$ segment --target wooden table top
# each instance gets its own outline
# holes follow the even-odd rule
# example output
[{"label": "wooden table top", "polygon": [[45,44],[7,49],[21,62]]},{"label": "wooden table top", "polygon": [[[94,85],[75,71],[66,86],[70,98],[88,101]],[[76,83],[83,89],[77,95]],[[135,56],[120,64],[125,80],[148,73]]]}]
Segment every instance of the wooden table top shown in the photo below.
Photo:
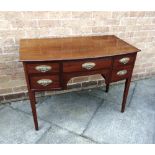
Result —
[{"label": "wooden table top", "polygon": [[20,61],[36,61],[65,60],[85,59],[90,58],[97,58],[110,56],[126,54],[130,53],[139,52],[140,50],[124,41],[113,35],[109,35],[105,36],[97,36],[77,37],[57,38],[52,38],[32,39],[21,39],[20,42],[20,51],[19,53],[20,57]]}]

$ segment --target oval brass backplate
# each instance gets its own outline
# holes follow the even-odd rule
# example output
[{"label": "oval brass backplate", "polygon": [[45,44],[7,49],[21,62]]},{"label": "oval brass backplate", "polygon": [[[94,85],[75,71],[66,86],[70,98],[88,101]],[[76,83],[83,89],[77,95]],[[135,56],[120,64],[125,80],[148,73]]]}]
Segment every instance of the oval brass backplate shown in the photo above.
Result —
[{"label": "oval brass backplate", "polygon": [[128,57],[126,57],[119,60],[119,62],[123,64],[127,64],[129,62],[130,58]]},{"label": "oval brass backplate", "polygon": [[127,74],[127,70],[120,70],[122,71],[118,71],[117,74],[119,76],[121,76]]},{"label": "oval brass backplate", "polygon": [[51,66],[45,65],[40,65],[38,66],[37,66],[34,68],[38,71],[43,72],[47,72],[51,70],[53,68]]},{"label": "oval brass backplate", "polygon": [[88,70],[90,70],[94,67],[95,67],[96,64],[93,62],[89,62],[82,64],[82,68],[84,68]]},{"label": "oval brass backplate", "polygon": [[43,86],[47,86],[53,82],[51,79],[40,79],[42,80],[38,80],[37,83]]}]

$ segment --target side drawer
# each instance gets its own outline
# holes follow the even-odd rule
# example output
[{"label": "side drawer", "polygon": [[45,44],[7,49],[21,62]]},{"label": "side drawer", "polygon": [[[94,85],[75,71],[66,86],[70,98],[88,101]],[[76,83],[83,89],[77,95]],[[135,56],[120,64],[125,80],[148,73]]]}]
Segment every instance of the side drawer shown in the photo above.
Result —
[{"label": "side drawer", "polygon": [[34,75],[30,77],[30,83],[31,89],[48,89],[46,88],[51,89],[49,88],[53,89],[56,88],[60,88],[59,76],[58,75],[48,76],[50,75],[44,76],[40,76]]},{"label": "side drawer", "polygon": [[59,72],[59,64],[57,63],[44,62],[41,62],[37,63],[28,63],[26,64],[26,68],[28,73],[52,73]]},{"label": "side drawer", "polygon": [[115,69],[112,71],[112,75],[111,82],[114,82],[125,79],[131,75],[132,74],[133,66],[127,66],[123,67],[118,68],[120,69]]},{"label": "side drawer", "polygon": [[116,56],[114,59],[114,67],[125,66],[129,65],[133,65],[135,61],[136,57],[136,54],[125,54],[127,55]]},{"label": "side drawer", "polygon": [[112,59],[110,58],[106,58],[106,59],[90,60],[86,60],[72,61],[64,62],[63,65],[63,70],[65,73],[70,72],[83,72],[96,70],[110,68],[112,64]]}]

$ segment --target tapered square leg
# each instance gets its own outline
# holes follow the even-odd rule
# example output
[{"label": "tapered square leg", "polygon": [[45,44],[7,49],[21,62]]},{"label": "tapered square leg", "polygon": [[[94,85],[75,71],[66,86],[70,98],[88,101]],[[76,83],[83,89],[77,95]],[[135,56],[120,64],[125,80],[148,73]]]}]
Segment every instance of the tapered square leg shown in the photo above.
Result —
[{"label": "tapered square leg", "polygon": [[127,98],[130,85],[131,79],[131,78],[130,76],[127,80],[126,78],[124,91],[122,105],[121,112],[123,113],[125,110],[126,102]]},{"label": "tapered square leg", "polygon": [[39,129],[38,126],[37,114],[36,109],[36,105],[35,92],[31,91],[29,93],[30,102],[32,111],[33,117],[35,128],[37,131]]},{"label": "tapered square leg", "polygon": [[109,84],[110,83],[106,84],[106,92],[110,91],[109,90]]},{"label": "tapered square leg", "polygon": [[106,88],[105,92],[108,92],[109,91],[109,87],[110,83],[109,78],[110,75],[109,74],[103,75],[105,74],[101,74],[102,76],[105,80]]}]

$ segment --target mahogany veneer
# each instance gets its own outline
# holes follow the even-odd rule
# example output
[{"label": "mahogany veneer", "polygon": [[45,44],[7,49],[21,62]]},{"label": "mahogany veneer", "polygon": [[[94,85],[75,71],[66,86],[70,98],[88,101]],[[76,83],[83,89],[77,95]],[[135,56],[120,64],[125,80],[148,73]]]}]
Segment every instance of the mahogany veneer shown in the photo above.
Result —
[{"label": "mahogany veneer", "polygon": [[101,74],[105,78],[106,88],[106,92],[108,92],[109,86],[110,83],[122,80],[126,80],[122,104],[121,112],[124,112],[127,97],[131,79],[134,66],[137,54],[140,50],[124,41],[113,35],[106,36],[99,36],[77,37],[59,38],[29,39],[22,39],[20,42],[20,59],[23,63],[30,101],[32,110],[35,127],[36,130],[38,130],[38,125],[36,107],[35,92],[37,91],[58,90],[67,89],[67,82],[72,78],[77,76],[81,76],[97,74]]}]

